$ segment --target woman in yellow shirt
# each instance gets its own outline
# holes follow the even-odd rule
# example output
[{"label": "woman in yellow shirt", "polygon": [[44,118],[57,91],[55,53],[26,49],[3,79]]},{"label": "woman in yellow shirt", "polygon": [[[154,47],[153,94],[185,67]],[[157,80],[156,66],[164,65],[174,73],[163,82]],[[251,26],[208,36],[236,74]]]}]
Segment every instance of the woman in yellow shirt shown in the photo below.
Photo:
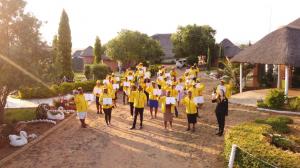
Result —
[{"label": "woman in yellow shirt", "polygon": [[[103,90],[103,94],[101,94],[100,99],[102,106],[105,116],[105,121],[108,126],[111,125],[111,116],[113,104],[112,105],[112,97],[114,97],[110,94],[109,93],[107,88],[105,87]],[[104,103],[107,103],[103,101],[104,97],[106,99],[110,99],[111,101],[111,103],[107,104]]]},{"label": "woman in yellow shirt", "polygon": [[147,93],[148,91],[149,97],[149,103],[150,109],[151,119],[153,119],[153,110],[153,108],[155,112],[154,116],[155,116],[154,118],[156,118],[158,109],[158,101],[159,95],[154,95],[154,89],[158,89],[157,90],[159,89],[156,83],[152,81],[151,83],[152,85],[146,88]]},{"label": "woman in yellow shirt", "polygon": [[140,129],[144,128],[143,127],[143,114],[145,105],[147,101],[147,98],[144,92],[142,87],[140,85],[138,88],[138,91],[136,91],[133,93],[134,101],[134,105],[135,111],[133,124],[131,128],[129,129],[135,129],[136,124],[137,116],[140,115]]},{"label": "woman in yellow shirt", "polygon": [[128,96],[128,100],[130,108],[130,113],[133,118],[134,110],[134,93],[136,90],[136,86],[135,85],[131,85],[131,88],[129,89]]},{"label": "woman in yellow shirt", "polygon": [[192,132],[195,132],[195,125],[197,122],[197,105],[193,100],[192,93],[189,89],[188,93],[188,97],[187,95],[181,102],[186,108],[187,119],[188,121],[188,126],[187,131],[191,130],[190,129],[190,124],[192,124],[193,125]]},{"label": "woman in yellow shirt", "polygon": [[74,99],[76,106],[77,114],[79,119],[81,123],[82,128],[86,128],[87,126],[87,124],[85,122],[85,118],[87,117],[87,113],[88,105],[86,100],[85,99],[84,93],[82,88],[80,86],[78,89],[78,94],[76,94]]},{"label": "woman in yellow shirt", "polygon": [[172,127],[173,115],[175,111],[175,107],[176,101],[175,104],[166,104],[166,97],[175,97],[171,95],[171,91],[167,91],[165,96],[160,97],[159,102],[160,100],[161,106],[161,110],[163,114],[164,122],[164,126],[166,130],[167,128],[167,122],[169,122],[171,130],[172,130]]}]

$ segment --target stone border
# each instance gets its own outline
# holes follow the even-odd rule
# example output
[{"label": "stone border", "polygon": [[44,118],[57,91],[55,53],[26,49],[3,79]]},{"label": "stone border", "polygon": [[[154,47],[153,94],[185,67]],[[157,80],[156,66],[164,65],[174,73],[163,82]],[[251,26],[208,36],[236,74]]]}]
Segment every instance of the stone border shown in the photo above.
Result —
[{"label": "stone border", "polygon": [[6,163],[18,155],[30,148],[34,145],[41,141],[48,136],[53,132],[58,129],[62,127],[63,126],[75,116],[76,116],[76,113],[73,113],[66,119],[56,125],[48,130],[36,139],[30,142],[26,145],[24,146],[20,149],[7,156],[0,160],[0,167],[4,166],[5,162]]},{"label": "stone border", "polygon": [[263,108],[257,108],[257,110],[263,111],[276,113],[281,114],[283,114],[296,115],[300,116],[300,112],[296,112],[288,111],[275,110]]}]

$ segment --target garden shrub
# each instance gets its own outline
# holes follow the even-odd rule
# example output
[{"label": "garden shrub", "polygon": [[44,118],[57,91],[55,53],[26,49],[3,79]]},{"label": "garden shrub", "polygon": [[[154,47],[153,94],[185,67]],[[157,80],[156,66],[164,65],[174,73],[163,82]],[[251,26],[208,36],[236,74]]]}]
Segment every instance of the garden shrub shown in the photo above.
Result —
[{"label": "garden shrub", "polygon": [[267,93],[266,97],[264,101],[264,102],[269,108],[278,109],[282,107],[283,106],[286,99],[286,97],[283,90],[275,89],[271,89],[269,93]]},{"label": "garden shrub", "polygon": [[300,97],[295,97],[297,98],[294,98],[290,100],[289,101],[289,108],[292,110],[297,111],[295,110],[300,110]]},{"label": "garden shrub", "polygon": [[225,136],[225,146],[224,150],[225,158],[229,160],[232,144],[235,144],[244,151],[245,151],[253,155],[255,157],[252,157],[244,152],[241,151],[236,154],[235,163],[239,165],[239,167],[248,168],[254,168],[269,167],[263,163],[257,160],[256,158],[260,159],[273,165],[283,168],[295,168],[300,167],[300,162],[299,155],[289,151],[284,151],[269,143],[266,138],[263,134],[272,132],[271,126],[265,124],[249,123],[245,123],[231,128]]},{"label": "garden shrub", "polygon": [[272,138],[272,144],[273,144],[277,147],[284,149],[282,150],[287,150],[294,151],[294,145],[292,141],[287,138],[284,137],[280,135],[273,135]]},{"label": "garden shrub", "polygon": [[272,128],[272,129],[277,132],[280,133],[286,133],[290,132],[290,130],[288,124],[292,124],[293,122],[293,120],[291,118],[283,116],[278,116],[274,117],[271,117],[267,119],[263,120],[265,119],[258,119],[254,121],[257,123],[263,124],[267,124],[273,127]]},{"label": "garden shrub", "polygon": [[87,80],[91,79],[92,75],[91,65],[85,65],[84,68],[84,74]]},{"label": "garden shrub", "polygon": [[85,81],[83,82],[67,83],[67,82],[60,85],[56,85],[56,84],[50,86],[50,88],[38,86],[39,87],[29,88],[20,88],[18,92],[19,97],[22,99],[45,98],[54,97],[59,95],[60,94],[67,94],[72,92],[73,90],[79,88],[77,87],[82,87],[85,93],[86,92],[91,92],[93,89],[95,85],[95,81]]},{"label": "garden shrub", "polygon": [[111,73],[112,71],[110,67],[105,64],[96,64],[92,66],[92,74],[94,75],[94,79],[105,79],[106,75]]}]

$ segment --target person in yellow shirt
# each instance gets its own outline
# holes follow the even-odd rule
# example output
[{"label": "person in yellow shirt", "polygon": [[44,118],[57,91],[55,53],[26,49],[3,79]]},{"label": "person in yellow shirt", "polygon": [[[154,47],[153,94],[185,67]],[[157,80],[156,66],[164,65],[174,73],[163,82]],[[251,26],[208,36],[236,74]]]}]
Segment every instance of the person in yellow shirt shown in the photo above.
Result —
[{"label": "person in yellow shirt", "polygon": [[176,68],[174,67],[171,71],[170,73],[171,77],[175,77],[176,79],[177,75]]},{"label": "person in yellow shirt", "polygon": [[102,87],[103,87],[99,79],[98,81],[97,79],[96,84],[96,85],[93,90],[93,94],[94,94],[96,102],[97,114],[102,114],[102,109],[101,104],[99,100],[100,96],[102,93]]},{"label": "person in yellow shirt", "polygon": [[[121,84],[123,93],[123,103],[125,106],[126,103],[126,99],[128,103],[128,93],[130,89],[131,83],[126,76],[124,80]],[[128,86],[129,85],[125,86],[125,83],[128,84],[130,85]]]},{"label": "person in yellow shirt", "polygon": [[157,85],[153,80],[151,83],[152,85],[148,87],[147,88],[146,90],[149,94],[149,103],[150,109],[151,119],[153,119],[153,108],[155,112],[154,118],[156,118],[158,109],[158,101],[159,95],[154,95],[154,89],[159,89]]},{"label": "person in yellow shirt", "polygon": [[135,111],[133,124],[131,128],[129,129],[135,129],[136,124],[137,116],[140,115],[140,129],[144,128],[143,127],[143,123],[142,125],[143,119],[143,115],[145,104],[147,103],[147,99],[146,95],[143,90],[142,86],[139,86],[138,89],[138,91],[134,92],[133,97],[134,95],[134,106],[135,110],[133,111]]},{"label": "person in yellow shirt", "polygon": [[166,130],[167,128],[167,122],[169,122],[171,130],[172,130],[172,127],[173,115],[175,111],[175,107],[176,101],[175,104],[166,104],[166,97],[175,97],[171,95],[171,91],[167,91],[165,96],[160,97],[159,102],[160,100],[161,106],[161,111],[163,114],[164,122],[164,126]]},{"label": "person in yellow shirt", "polygon": [[192,130],[194,133],[195,131],[195,125],[197,122],[197,105],[198,104],[194,103],[192,95],[192,91],[190,89],[188,92],[188,96],[185,97],[181,102],[186,108],[187,119],[188,121],[188,126],[187,131],[191,130],[190,129],[190,124],[192,124],[193,125]]},{"label": "person in yellow shirt", "polygon": [[135,85],[131,85],[131,87],[128,93],[128,100],[130,108],[130,113],[133,118],[134,110],[134,94],[136,91],[136,86]]},{"label": "person in yellow shirt", "polygon": [[[198,87],[197,89],[197,83],[193,82],[192,87],[188,90],[191,91],[192,95],[192,98],[196,97],[201,96],[201,91]],[[196,109],[197,111],[197,117],[200,117],[199,112],[199,110],[200,104],[198,104]]]},{"label": "person in yellow shirt", "polygon": [[[111,116],[113,104],[112,103],[112,97],[113,97],[110,93],[109,95],[108,88],[105,87],[103,90],[103,94],[101,94],[100,99],[101,104],[103,104],[102,106],[105,116],[105,121],[107,125],[107,126],[111,125]],[[109,99],[111,99],[111,104],[105,104],[105,102],[103,100],[104,98]]]},{"label": "person in yellow shirt", "polygon": [[112,98],[114,107],[117,107],[116,103],[117,97],[117,93],[118,89],[114,89],[113,86],[115,83],[114,79],[113,81],[112,79],[111,82],[107,85],[108,89],[108,93],[112,95]]},{"label": "person in yellow shirt", "polygon": [[81,123],[81,127],[84,128],[88,127],[87,126],[86,122],[85,124],[85,119],[87,116],[88,103],[87,102],[85,99],[84,93],[82,88],[80,86],[78,89],[78,94],[75,95],[74,99],[76,106],[77,114],[79,119]]}]

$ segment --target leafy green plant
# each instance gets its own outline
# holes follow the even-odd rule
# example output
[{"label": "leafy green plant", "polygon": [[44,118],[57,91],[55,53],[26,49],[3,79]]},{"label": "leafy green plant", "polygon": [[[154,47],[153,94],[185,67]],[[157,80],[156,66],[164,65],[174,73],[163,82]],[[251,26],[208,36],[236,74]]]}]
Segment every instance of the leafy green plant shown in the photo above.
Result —
[{"label": "leafy green plant", "polygon": [[94,76],[95,81],[97,79],[103,79],[107,76],[106,75],[112,72],[110,68],[110,67],[105,64],[96,64],[92,66],[92,73]]},{"label": "leafy green plant", "polygon": [[148,69],[150,72],[152,76],[157,74],[158,70],[159,72],[160,65],[156,64],[152,64],[154,65],[150,65]]},{"label": "leafy green plant", "polygon": [[293,122],[293,120],[291,118],[283,116],[278,116],[274,117],[271,117],[267,119],[258,119],[254,121],[257,123],[262,124],[266,124],[272,126],[272,129],[277,132],[280,133],[288,133],[290,132],[290,128],[289,128],[288,124],[292,124]]},{"label": "leafy green plant", "polygon": [[294,98],[288,101],[290,102],[288,104],[290,109],[295,111],[299,109],[300,109],[300,97],[295,97],[297,98]]},{"label": "leafy green plant", "polygon": [[278,109],[282,107],[283,106],[286,99],[286,97],[283,90],[277,89],[271,89],[270,92],[268,92],[264,101],[264,102],[269,108]]},{"label": "leafy green plant", "polygon": [[92,75],[91,65],[85,65],[84,68],[84,74],[87,80],[88,78],[88,80],[91,79]]},{"label": "leafy green plant", "polygon": [[280,135],[273,135],[272,138],[272,144],[273,144],[278,147],[282,148],[283,150],[287,150],[294,151],[294,145],[292,141],[287,138],[284,137]]},{"label": "leafy green plant", "polygon": [[[228,161],[230,155],[232,144],[236,144],[241,150],[246,151],[242,154],[237,154],[235,159],[235,163],[240,167],[247,168],[256,168],[267,167],[259,160],[262,160],[278,167],[284,168],[299,167],[300,163],[299,155],[289,151],[284,151],[269,143],[266,138],[263,134],[272,132],[271,126],[263,124],[251,123],[243,123],[245,124],[238,125],[230,129],[228,133],[225,136],[225,146],[224,151],[225,157]],[[248,154],[249,152],[252,156]]]}]

